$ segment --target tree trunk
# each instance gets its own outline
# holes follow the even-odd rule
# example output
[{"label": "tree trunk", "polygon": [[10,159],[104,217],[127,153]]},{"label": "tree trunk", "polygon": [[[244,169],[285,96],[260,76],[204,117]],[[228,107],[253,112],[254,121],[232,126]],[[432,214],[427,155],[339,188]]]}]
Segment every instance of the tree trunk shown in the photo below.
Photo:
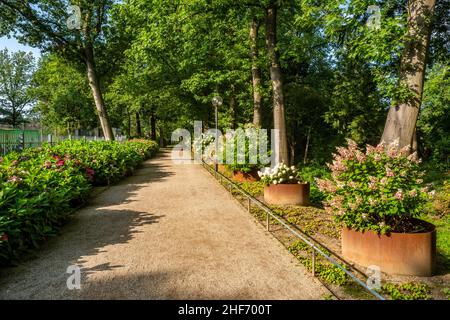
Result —
[{"label": "tree trunk", "polygon": [[400,68],[400,81],[401,85],[405,85],[411,92],[413,96],[405,101],[401,102],[398,106],[392,106],[389,111],[383,134],[381,140],[388,144],[398,139],[399,144],[398,149],[408,145],[412,147],[416,124],[421,104],[426,66],[426,58],[431,31],[431,25],[430,21],[433,15],[436,0],[410,0],[408,3],[408,32],[404,50],[402,56]]},{"label": "tree trunk", "polygon": [[230,106],[231,115],[231,119],[232,123],[231,122],[232,129],[236,129],[236,113],[237,105],[235,93],[235,87],[233,83],[231,86]]},{"label": "tree trunk", "polygon": [[412,143],[411,147],[411,151],[412,153],[417,152],[418,152],[418,148],[417,131],[417,127],[415,127],[413,135]]},{"label": "tree trunk", "polygon": [[151,123],[151,139],[155,141],[156,141],[156,118],[154,110],[152,108],[151,113],[150,121]]},{"label": "tree trunk", "polygon": [[260,127],[261,125],[261,91],[261,71],[258,65],[259,50],[258,43],[258,37],[260,24],[256,17],[253,17],[250,27],[250,42],[251,48],[252,70],[252,75],[253,97],[253,112],[254,110],[253,119],[253,125]]},{"label": "tree trunk", "polygon": [[294,140],[293,142],[291,142],[289,146],[290,146],[290,158],[293,163],[295,161],[296,151],[296,144]]},{"label": "tree trunk", "polygon": [[311,127],[309,127],[308,130],[306,144],[304,154],[303,164],[306,164],[307,163],[307,159],[309,148],[310,139],[311,131]]},{"label": "tree trunk", "polygon": [[141,125],[140,116],[139,112],[136,112],[135,117],[136,115],[136,136],[138,137],[142,137],[142,132]]},{"label": "tree trunk", "polygon": [[114,139],[114,137],[105,106],[103,98],[95,68],[93,49],[90,45],[85,48],[85,60],[87,68],[87,74],[89,82],[93,95],[96,108],[105,139],[109,141]]},{"label": "tree trunk", "polygon": [[18,120],[17,122],[17,114],[16,109],[13,105],[12,109],[11,122],[11,124],[14,130],[16,128]]},{"label": "tree trunk", "polygon": [[275,151],[277,156],[275,160],[277,163],[282,162],[289,165],[287,142],[284,105],[283,87],[282,78],[282,73],[276,48],[277,44],[276,30],[277,8],[272,0],[266,12],[266,43],[270,64],[270,73],[273,89],[273,107],[274,129],[279,130],[279,139],[277,147]]},{"label": "tree trunk", "polygon": [[131,120],[131,116],[129,112],[127,112],[128,122],[127,132],[128,138],[131,138],[131,125],[132,127]]},{"label": "tree trunk", "polygon": [[161,123],[160,126],[160,141],[159,143],[160,147],[164,147],[164,133],[163,131],[164,123]]}]

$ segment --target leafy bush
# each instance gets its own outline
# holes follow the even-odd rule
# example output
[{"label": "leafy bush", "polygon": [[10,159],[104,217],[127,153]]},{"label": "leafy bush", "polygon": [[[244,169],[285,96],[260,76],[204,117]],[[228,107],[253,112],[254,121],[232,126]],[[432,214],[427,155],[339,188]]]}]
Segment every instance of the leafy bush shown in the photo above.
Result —
[{"label": "leafy bush", "polygon": [[310,200],[313,204],[320,205],[322,204],[322,201],[324,201],[326,196],[318,187],[316,179],[330,179],[331,175],[330,171],[325,166],[316,164],[310,164],[312,165],[303,166],[297,165],[298,170],[299,174],[305,182],[310,182]]},{"label": "leafy bush", "polygon": [[435,216],[442,217],[449,214],[450,212],[450,182],[447,181],[446,180],[440,190],[437,191],[433,201],[429,203],[427,207],[427,211],[431,214]]},{"label": "leafy bush", "polygon": [[[263,167],[268,164],[265,160],[271,161],[268,159],[261,159],[259,149],[261,144],[262,145],[268,146],[267,136],[262,135],[262,131],[258,128],[254,127],[253,124],[246,124],[243,128],[239,128],[235,131],[229,131],[223,138],[221,144],[221,152],[223,157],[223,161],[226,162],[229,168],[234,171],[240,171],[246,173],[256,170]],[[233,158],[231,162],[227,157],[227,154],[230,150],[230,148],[233,148]],[[272,151],[268,150],[267,153],[267,157],[270,157]]]},{"label": "leafy bush", "polygon": [[450,300],[450,289],[448,288],[444,288],[443,290],[442,288],[442,293],[445,295],[447,300]]},{"label": "leafy bush", "polygon": [[301,184],[302,180],[298,173],[298,171],[295,166],[289,167],[283,163],[279,163],[273,168],[267,167],[257,173],[261,178],[262,182],[267,185],[274,184]]},{"label": "leafy bush", "polygon": [[391,231],[404,232],[409,232],[421,227],[412,222],[411,218],[419,217],[425,203],[429,200],[433,193],[428,191],[428,187],[424,186],[422,178],[424,174],[420,169],[419,165],[420,161],[415,159],[415,154],[407,156],[408,152],[407,148],[397,151],[396,145],[391,145],[387,149],[381,144],[376,147],[368,145],[365,153],[359,150],[355,142],[349,140],[347,148],[339,147],[338,154],[333,154],[334,160],[329,166],[333,176],[329,179],[318,179],[318,186],[328,197],[324,204],[326,210],[335,215],[338,222],[342,222],[348,227],[357,231],[372,230],[383,234]]},{"label": "leafy bush", "polygon": [[[202,133],[202,135],[198,138],[194,140],[192,146],[193,152],[201,156],[206,162],[208,160],[214,155],[210,153],[214,153],[214,150],[210,150],[210,145],[215,147],[213,142],[215,141],[215,136],[211,134],[208,134]],[[208,151],[208,150],[212,152],[206,152]],[[209,154],[204,154],[207,153]]]},{"label": "leafy bush", "polygon": [[37,246],[40,241],[54,235],[65,220],[73,207],[83,202],[92,186],[111,182],[119,179],[129,173],[145,159],[151,156],[157,151],[158,147],[156,143],[151,141],[130,141],[125,143],[96,141],[88,142],[82,141],[65,141],[53,147],[46,145],[40,148],[27,149],[20,153],[10,153],[4,158],[0,158],[0,265],[9,263],[12,258],[25,249]]},{"label": "leafy bush", "polygon": [[[268,141],[267,136],[264,136],[261,131],[252,124],[247,124],[235,130],[227,130],[227,134],[219,136],[217,146],[218,150],[216,153],[215,133],[211,131],[204,133],[198,138],[193,141],[192,149],[196,154],[201,156],[207,163],[214,163],[217,154],[217,161],[222,164],[226,164],[229,169],[233,171],[240,171],[246,173],[256,170],[267,164],[265,160],[270,161],[270,159],[261,159],[259,152],[260,144],[267,146]],[[267,157],[270,157],[272,151],[267,151]]]},{"label": "leafy bush", "polygon": [[93,172],[93,185],[102,185],[111,183],[132,172],[144,159],[152,156],[158,148],[157,144],[153,141],[139,140],[131,140],[124,143],[96,141],[87,142],[82,140],[70,141],[63,142],[53,147],[47,147],[47,151],[56,157],[61,158],[69,157],[76,158],[87,171]]}]

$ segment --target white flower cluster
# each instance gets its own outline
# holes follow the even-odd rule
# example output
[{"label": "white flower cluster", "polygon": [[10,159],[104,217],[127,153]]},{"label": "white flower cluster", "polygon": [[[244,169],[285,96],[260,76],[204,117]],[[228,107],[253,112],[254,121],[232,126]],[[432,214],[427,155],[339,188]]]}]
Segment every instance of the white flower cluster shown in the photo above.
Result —
[{"label": "white flower cluster", "polygon": [[285,163],[281,163],[276,165],[272,168],[268,167],[264,168],[260,171],[258,171],[258,175],[261,177],[261,181],[267,184],[288,184],[301,183],[298,178],[298,172],[295,166],[290,167],[284,164]]}]

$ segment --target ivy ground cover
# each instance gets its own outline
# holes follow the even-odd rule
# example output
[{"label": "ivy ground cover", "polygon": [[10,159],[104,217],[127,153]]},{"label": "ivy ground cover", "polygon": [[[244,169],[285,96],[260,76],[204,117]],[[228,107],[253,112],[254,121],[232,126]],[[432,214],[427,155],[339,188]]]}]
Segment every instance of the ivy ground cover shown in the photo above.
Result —
[{"label": "ivy ground cover", "polygon": [[39,148],[26,149],[23,153],[11,153],[0,159],[0,265],[7,265],[24,250],[37,246],[39,242],[55,234],[71,212],[73,208],[82,204],[93,186],[104,185],[114,182],[128,175],[146,159],[154,155],[158,151],[158,146],[155,142],[146,140],[133,140],[125,142],[103,141],[66,141],[54,146],[44,145]]}]

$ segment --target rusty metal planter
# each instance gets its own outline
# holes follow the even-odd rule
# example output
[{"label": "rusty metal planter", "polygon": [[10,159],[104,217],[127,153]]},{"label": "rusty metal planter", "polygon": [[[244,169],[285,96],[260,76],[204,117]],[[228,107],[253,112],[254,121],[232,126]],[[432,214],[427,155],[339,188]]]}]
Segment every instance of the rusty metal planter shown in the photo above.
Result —
[{"label": "rusty metal planter", "polygon": [[288,205],[297,205],[308,206],[310,202],[309,200],[310,192],[310,186],[308,182],[303,184],[278,184],[276,185],[272,184],[264,188],[264,200],[267,204]]},{"label": "rusty metal planter", "polygon": [[365,267],[372,265],[379,266],[382,272],[389,274],[424,276],[430,276],[434,273],[436,254],[436,231],[434,225],[425,223],[429,225],[429,231],[418,233],[397,233],[393,232],[388,235],[379,235],[373,231],[359,232],[346,228],[342,229],[342,254],[345,258]]}]

